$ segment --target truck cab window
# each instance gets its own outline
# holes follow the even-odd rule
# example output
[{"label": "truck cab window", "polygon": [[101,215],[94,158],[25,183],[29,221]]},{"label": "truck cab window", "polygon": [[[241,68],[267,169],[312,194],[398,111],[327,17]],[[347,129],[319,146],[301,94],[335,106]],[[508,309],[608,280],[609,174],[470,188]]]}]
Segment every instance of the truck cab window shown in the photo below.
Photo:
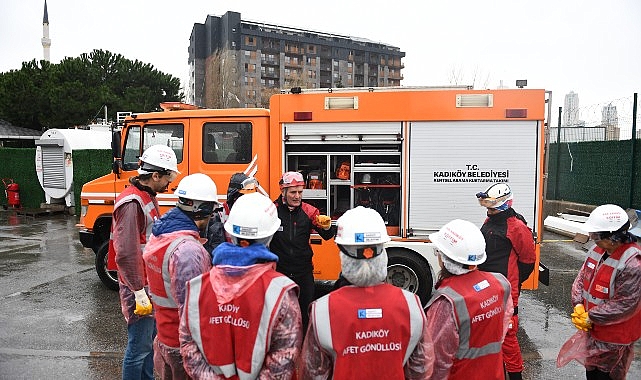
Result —
[{"label": "truck cab window", "polygon": [[138,168],[138,161],[140,154],[140,126],[130,126],[127,135],[125,136],[125,140],[124,149],[122,153],[122,158],[123,170],[127,171],[134,170]]},{"label": "truck cab window", "polygon": [[153,145],[163,145],[171,147],[175,152],[177,159],[177,163],[181,163],[183,159],[184,129],[183,124],[147,124],[142,130],[142,145],[141,142],[141,129],[137,126],[130,127],[126,136],[125,147],[123,154],[123,170],[134,170],[138,168],[138,162],[141,152]]},{"label": "truck cab window", "polygon": [[203,148],[202,155],[204,163],[250,163],[252,155],[252,127],[251,123],[206,123],[203,129]]}]

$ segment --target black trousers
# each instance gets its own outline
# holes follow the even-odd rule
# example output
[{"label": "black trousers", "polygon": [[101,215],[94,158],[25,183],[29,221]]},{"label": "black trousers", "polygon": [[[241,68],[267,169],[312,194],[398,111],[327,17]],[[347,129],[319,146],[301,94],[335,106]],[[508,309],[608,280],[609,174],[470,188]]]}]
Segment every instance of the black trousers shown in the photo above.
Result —
[{"label": "black trousers", "polygon": [[315,286],[314,277],[312,271],[301,273],[284,273],[299,286],[299,295],[298,299],[302,317],[303,329],[304,334],[306,334],[309,321],[309,305],[313,300],[315,292]]},{"label": "black trousers", "polygon": [[592,369],[594,370],[586,370],[586,379],[589,380],[611,380],[611,378],[607,372],[603,372],[597,369]]}]

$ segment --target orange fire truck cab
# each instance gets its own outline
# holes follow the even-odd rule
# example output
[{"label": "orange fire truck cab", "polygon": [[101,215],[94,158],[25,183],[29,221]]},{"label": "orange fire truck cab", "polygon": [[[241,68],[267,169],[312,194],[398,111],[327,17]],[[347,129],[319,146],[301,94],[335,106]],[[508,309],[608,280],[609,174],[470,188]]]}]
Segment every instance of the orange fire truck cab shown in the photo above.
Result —
[{"label": "orange fire truck cab", "polygon": [[[514,206],[528,221],[538,243],[541,239],[544,160],[544,130],[548,91],[527,89],[477,90],[453,88],[382,88],[299,90],[273,95],[269,109],[200,109],[175,103],[164,105],[164,111],[136,114],[127,118],[121,131],[114,133],[114,171],[85,184],[81,194],[80,241],[96,252],[96,267],[101,280],[110,288],[118,288],[116,272],[107,267],[107,250],[114,200],[136,173],[140,152],[153,144],[163,144],[175,149],[181,174],[172,185],[176,186],[182,176],[198,172],[207,174],[217,183],[220,199],[224,200],[229,179],[233,173],[243,172],[258,179],[261,191],[273,199],[279,195],[278,181],[283,171],[300,171],[307,182],[304,199],[335,220],[348,209],[361,205],[377,210],[386,222],[392,241],[386,245],[389,258],[387,282],[417,293],[425,303],[431,294],[439,269],[433,246],[427,236],[455,217],[469,220],[480,226],[485,218],[485,210],[479,206],[475,194],[496,182],[508,182],[516,196]],[[340,271],[339,251],[334,243],[312,235],[310,243],[314,249],[314,273],[317,281],[328,284],[337,279]],[[163,212],[174,206],[177,199],[171,191],[157,196]],[[537,287],[538,274],[536,270],[524,286],[531,288]]]}]

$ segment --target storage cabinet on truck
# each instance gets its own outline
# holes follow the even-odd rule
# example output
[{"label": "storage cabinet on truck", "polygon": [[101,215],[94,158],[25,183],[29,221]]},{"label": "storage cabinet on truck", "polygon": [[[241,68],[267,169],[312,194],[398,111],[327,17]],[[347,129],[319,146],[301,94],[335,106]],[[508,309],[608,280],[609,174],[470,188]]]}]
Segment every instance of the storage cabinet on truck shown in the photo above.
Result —
[{"label": "storage cabinet on truck", "polygon": [[[329,215],[334,221],[349,209],[358,206],[368,207],[376,210],[387,224],[389,235],[398,235],[400,222],[400,180],[401,174],[400,147],[389,148],[379,151],[369,149],[365,152],[361,151],[362,147],[355,145],[344,145],[341,152],[331,152],[313,151],[304,153],[295,151],[287,153],[286,171],[300,171],[307,182],[303,194],[303,200],[317,207],[321,213]],[[291,146],[291,150],[303,149],[299,146]]]}]

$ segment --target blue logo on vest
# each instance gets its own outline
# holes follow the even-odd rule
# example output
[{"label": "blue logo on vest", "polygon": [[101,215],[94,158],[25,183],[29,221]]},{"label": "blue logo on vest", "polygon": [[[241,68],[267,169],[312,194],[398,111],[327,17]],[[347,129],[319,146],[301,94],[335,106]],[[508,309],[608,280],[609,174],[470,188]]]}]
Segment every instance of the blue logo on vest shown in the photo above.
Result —
[{"label": "blue logo on vest", "polygon": [[369,308],[367,309],[358,309],[357,313],[358,319],[378,319],[382,318],[382,308]]}]

